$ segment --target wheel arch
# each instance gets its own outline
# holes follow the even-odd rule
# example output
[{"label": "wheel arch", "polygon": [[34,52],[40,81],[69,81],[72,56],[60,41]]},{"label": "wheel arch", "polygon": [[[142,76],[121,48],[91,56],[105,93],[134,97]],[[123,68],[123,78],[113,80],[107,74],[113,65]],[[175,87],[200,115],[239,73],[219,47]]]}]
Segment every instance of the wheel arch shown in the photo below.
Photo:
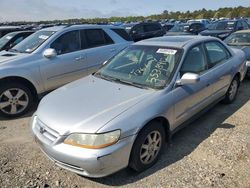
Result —
[{"label": "wheel arch", "polygon": [[170,124],[167,118],[166,118],[162,116],[158,116],[156,117],[155,117],[146,122],[141,128],[138,132],[138,134],[149,125],[154,122],[160,123],[163,127],[165,131],[166,137],[166,141],[169,141],[171,138]]},{"label": "wheel arch", "polygon": [[10,82],[15,82],[20,83],[24,85],[29,88],[35,98],[39,97],[38,96],[38,93],[36,88],[34,84],[29,80],[25,78],[17,76],[9,76],[7,77],[1,78],[0,81],[0,85],[1,83]]}]

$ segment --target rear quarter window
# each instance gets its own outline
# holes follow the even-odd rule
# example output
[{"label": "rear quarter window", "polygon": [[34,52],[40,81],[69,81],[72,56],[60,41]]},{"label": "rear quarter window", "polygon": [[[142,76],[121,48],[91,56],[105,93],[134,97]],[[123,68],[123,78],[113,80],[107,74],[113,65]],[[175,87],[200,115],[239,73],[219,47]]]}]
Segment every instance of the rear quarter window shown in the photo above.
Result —
[{"label": "rear quarter window", "polygon": [[133,41],[133,40],[129,35],[124,29],[110,29],[113,31],[117,34],[122,38],[127,41]]}]

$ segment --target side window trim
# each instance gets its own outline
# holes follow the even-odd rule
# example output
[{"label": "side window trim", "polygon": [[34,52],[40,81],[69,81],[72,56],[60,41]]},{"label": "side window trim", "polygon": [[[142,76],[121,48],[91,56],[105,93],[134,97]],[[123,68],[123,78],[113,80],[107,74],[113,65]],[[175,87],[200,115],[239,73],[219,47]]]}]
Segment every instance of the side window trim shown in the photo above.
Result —
[{"label": "side window trim", "polygon": [[[217,41],[208,41],[203,43],[203,47],[205,52],[206,58],[207,60],[208,70],[213,69],[213,68],[225,63],[227,62],[224,60],[228,60],[232,58],[232,56],[231,52],[229,52],[227,48],[221,43]],[[211,43],[212,42],[220,44],[219,46],[222,47],[223,51],[225,51],[227,56],[226,59],[221,60],[215,63],[215,65],[212,65],[211,61],[210,63],[211,59],[209,57],[208,52],[205,46],[207,43]]]},{"label": "side window trim", "polygon": [[180,72],[181,74],[181,70],[183,66],[183,65],[185,62],[189,53],[193,48],[198,47],[200,48],[203,55],[204,61],[206,65],[206,66],[205,70],[199,73],[200,77],[201,76],[206,73],[209,69],[208,61],[204,47],[204,43],[203,42],[193,45],[190,47],[185,55],[185,57],[184,57],[182,65],[181,64],[179,71],[178,71],[179,73],[177,74],[181,75]]},{"label": "side window trim", "polygon": [[[111,45],[115,43],[111,37],[101,28],[92,28],[94,29],[90,28],[92,29],[83,29],[85,39],[83,40],[86,42],[84,50],[85,49],[97,48],[99,47]],[[88,43],[87,36],[86,32],[90,30],[97,30],[101,31],[102,39],[104,43],[100,45],[90,47]],[[108,43],[108,41],[106,37],[106,36],[110,38],[108,39],[112,42],[110,43]]]},{"label": "side window trim", "polygon": [[80,30],[76,29],[78,30],[74,30],[66,31],[62,33],[47,45],[49,46],[47,47],[52,48],[51,45],[58,39],[64,35],[71,32],[78,32],[79,37],[80,41],[79,40],[80,48],[80,49],[75,51],[61,54],[58,54],[58,56],[59,56],[71,53],[77,52],[82,50],[81,47],[81,39]]}]

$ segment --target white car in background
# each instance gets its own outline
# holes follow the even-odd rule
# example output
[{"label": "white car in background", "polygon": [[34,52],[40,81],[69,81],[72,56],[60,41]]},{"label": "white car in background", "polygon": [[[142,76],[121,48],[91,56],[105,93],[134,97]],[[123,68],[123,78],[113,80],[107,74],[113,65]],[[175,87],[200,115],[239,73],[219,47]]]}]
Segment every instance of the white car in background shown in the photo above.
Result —
[{"label": "white car in background", "polygon": [[8,51],[4,51],[0,53],[0,116],[16,117],[21,115],[28,111],[31,106],[34,99],[47,92],[55,89],[65,84],[95,72],[104,62],[132,43],[132,40],[123,28],[113,26],[93,25],[73,25],[69,26],[60,26],[43,29],[35,33]]}]

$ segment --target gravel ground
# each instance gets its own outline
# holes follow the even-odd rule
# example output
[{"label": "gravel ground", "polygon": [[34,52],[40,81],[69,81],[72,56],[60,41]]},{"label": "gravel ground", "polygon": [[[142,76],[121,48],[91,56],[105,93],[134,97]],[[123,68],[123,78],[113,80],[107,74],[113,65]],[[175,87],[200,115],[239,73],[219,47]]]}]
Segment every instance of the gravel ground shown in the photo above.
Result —
[{"label": "gravel ground", "polygon": [[0,120],[0,187],[62,187],[104,187],[113,186],[136,187],[214,187],[250,187],[250,88],[250,80],[246,80],[241,86],[237,100],[231,105],[218,104],[199,119],[177,133],[173,138],[173,143],[165,151],[157,164],[150,169],[140,174],[135,173],[128,168],[108,177],[100,179],[91,179],[82,177],[57,167],[45,157],[34,142],[30,132],[29,122],[30,116],[14,120]]}]

